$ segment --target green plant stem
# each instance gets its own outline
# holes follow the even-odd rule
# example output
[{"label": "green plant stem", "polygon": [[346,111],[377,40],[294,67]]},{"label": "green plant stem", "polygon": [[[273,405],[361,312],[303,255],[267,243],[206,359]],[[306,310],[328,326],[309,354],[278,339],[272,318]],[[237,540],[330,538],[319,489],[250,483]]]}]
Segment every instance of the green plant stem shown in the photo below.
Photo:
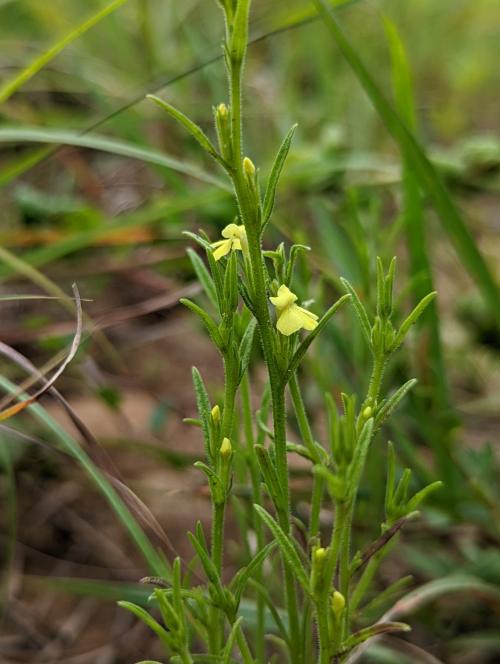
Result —
[{"label": "green plant stem", "polygon": [[324,478],[315,474],[313,477],[313,483],[311,499],[311,507],[309,529],[309,539],[319,536],[320,530],[320,513],[324,494],[325,484]]},{"label": "green plant stem", "polygon": [[[233,358],[227,355],[224,359],[224,396],[223,413],[221,427],[221,439],[226,437],[231,439],[234,419],[235,403],[237,391],[237,383],[235,379],[236,372]],[[211,558],[220,577],[222,574],[224,546],[224,532],[225,514],[227,502],[227,494],[222,502],[213,502],[212,513]],[[224,617],[219,608],[211,607],[211,646],[212,654],[219,654],[224,638]]]},{"label": "green plant stem", "polygon": [[[235,378],[235,370],[232,357],[226,357],[224,360],[224,377],[225,375],[223,414],[221,428],[221,439],[226,437],[231,439],[233,426],[237,385]],[[212,538],[212,559],[219,574],[222,572],[225,511],[227,501],[225,497],[223,503],[213,503]]]},{"label": "green plant stem", "polygon": [[[240,389],[243,418],[243,423],[247,449],[247,464],[249,469],[252,486],[252,504],[262,504],[262,495],[260,487],[260,473],[253,448],[254,444],[254,435],[252,423],[252,413],[250,391],[250,383],[247,371],[242,380]],[[257,622],[255,633],[255,652],[258,661],[265,661],[265,602],[259,593],[256,599]],[[262,521],[254,509],[253,514],[253,526],[255,531],[257,543],[257,550],[261,550],[265,546],[265,541]],[[263,569],[260,565],[255,572],[254,578],[261,584],[263,583]]]},{"label": "green plant stem", "polygon": [[241,103],[242,95],[241,91],[242,75],[242,63],[232,61],[230,75],[231,125],[233,164],[237,172],[241,173],[242,151],[242,120]]},{"label": "green plant stem", "polygon": [[349,522],[350,504],[344,501],[337,501],[335,511],[335,522],[324,570],[324,574],[325,584],[322,590],[320,598],[316,606],[316,617],[318,628],[320,651],[319,664],[330,664],[330,659],[329,654],[330,650],[329,645],[330,639],[328,631],[328,624],[324,625],[322,613],[328,614],[329,607],[328,604],[329,596],[332,589],[335,574],[339,557],[346,531],[349,526]]},{"label": "green plant stem", "polygon": [[[262,343],[265,360],[269,375],[272,400],[276,471],[286,502],[285,506],[281,505],[278,514],[281,527],[286,533],[290,532],[289,484],[286,441],[284,385],[275,362],[275,358],[271,322],[267,299],[267,283],[261,245],[261,217],[260,210],[250,198],[242,169],[242,125],[241,92],[243,57],[241,61],[230,60],[230,95],[233,161],[231,174],[241,217],[246,229],[250,262],[252,268],[253,284],[252,301]],[[290,659],[293,664],[300,664],[302,660],[300,642],[300,627],[297,594],[294,575],[287,561],[283,560],[286,600],[289,618],[290,644]]]},{"label": "green plant stem", "polygon": [[212,559],[216,567],[219,574],[221,573],[222,569],[223,547],[224,520],[225,516],[225,507],[226,503],[214,504],[213,508],[212,531]]},{"label": "green plant stem", "polygon": [[391,541],[379,550],[371,559],[366,566],[350,598],[350,611],[355,612],[370,586],[374,576],[382,560],[385,556],[390,548]]},{"label": "green plant stem", "polygon": [[321,597],[316,604],[316,619],[318,631],[319,655],[318,664],[330,664],[331,660],[330,651],[331,653],[328,619],[328,614],[329,610],[328,603],[328,594],[323,592]]},{"label": "green plant stem", "polygon": [[[320,462],[309,420],[304,405],[297,376],[295,372],[291,378],[289,383],[289,387],[299,428],[302,438],[316,464]],[[325,485],[323,477],[314,474],[311,502],[311,508],[309,528],[309,540],[318,536],[320,527],[319,518],[321,508]]]},{"label": "green plant stem", "polygon": [[373,406],[376,404],[380,391],[384,373],[387,362],[387,358],[385,354],[381,353],[374,357],[373,367],[366,399],[365,404]]},{"label": "green plant stem", "polygon": [[349,568],[351,535],[355,504],[355,498],[358,489],[356,486],[356,492],[349,506],[346,521],[344,525],[344,533],[341,544],[339,556],[339,585],[340,591],[344,597],[345,601],[345,606],[344,613],[342,617],[342,639],[349,635],[350,621],[350,612],[349,589],[350,577]]},{"label": "green plant stem", "polygon": [[[242,629],[238,629],[237,640],[239,649],[243,659],[244,664],[254,664],[254,659],[250,651],[247,640]],[[264,661],[263,659],[259,661]]]}]

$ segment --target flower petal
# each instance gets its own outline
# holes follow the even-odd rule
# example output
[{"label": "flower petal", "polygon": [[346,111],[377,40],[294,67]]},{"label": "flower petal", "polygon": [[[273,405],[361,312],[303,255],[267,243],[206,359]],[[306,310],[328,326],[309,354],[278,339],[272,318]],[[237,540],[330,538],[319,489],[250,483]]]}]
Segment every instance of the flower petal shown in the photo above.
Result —
[{"label": "flower petal", "polygon": [[239,239],[245,231],[244,226],[239,226],[233,223],[230,223],[223,229],[221,234],[224,238],[231,239]]},{"label": "flower petal", "polygon": [[296,332],[303,327],[303,322],[304,316],[300,313],[300,308],[295,305],[288,306],[281,313],[278,318],[276,327],[281,334],[288,336]]},{"label": "flower petal", "polygon": [[230,252],[232,244],[232,240],[228,239],[229,240],[219,241],[222,243],[216,249],[213,254],[214,260],[217,261],[219,260]]},{"label": "flower petal", "polygon": [[293,304],[297,300],[297,296],[284,285],[281,285],[278,290],[277,296],[270,298],[271,303],[280,311]]},{"label": "flower petal", "polygon": [[311,330],[315,329],[318,324],[318,316],[315,314],[301,307],[296,307],[300,310],[302,317],[303,322],[302,327],[307,330]]}]

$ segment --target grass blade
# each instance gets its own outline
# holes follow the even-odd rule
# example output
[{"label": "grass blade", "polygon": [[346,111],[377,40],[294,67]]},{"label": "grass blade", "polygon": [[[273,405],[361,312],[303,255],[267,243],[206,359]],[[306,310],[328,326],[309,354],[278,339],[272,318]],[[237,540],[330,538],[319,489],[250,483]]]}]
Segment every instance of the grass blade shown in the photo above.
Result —
[{"label": "grass blade", "polygon": [[128,0],[114,0],[98,12],[86,20],[68,33],[62,38],[53,44],[50,48],[40,55],[34,60],[14,78],[5,84],[0,90],[0,104],[4,102],[8,99],[25,83],[35,75],[67,46],[73,42],[126,2]]},{"label": "grass blade", "polygon": [[[410,164],[405,160],[403,171],[403,210],[409,255],[410,272],[415,284],[413,291],[415,305],[430,292],[434,291],[434,280],[428,251],[422,198],[418,183]],[[394,23],[386,18],[385,27],[391,54],[393,86],[397,109],[411,131],[417,133],[417,124],[411,72],[404,46]],[[420,325],[428,327],[430,335],[429,352],[429,360],[424,370],[427,375],[432,375],[437,410],[449,410],[450,404],[440,331],[440,324],[437,304],[434,300],[429,305],[426,312],[422,315]]]},{"label": "grass blade", "polygon": [[131,143],[94,134],[82,135],[77,132],[66,130],[40,128],[28,126],[20,127],[0,127],[0,143],[37,143],[69,145],[102,151],[142,161],[159,166],[168,168],[213,185],[230,192],[230,186],[221,180],[202,170],[196,166],[187,162],[176,159],[148,146],[135,145]]},{"label": "grass blade", "polygon": [[[34,414],[38,420],[42,421],[48,429],[52,431],[60,442],[62,448],[80,464],[104,496],[130,535],[146,561],[152,573],[165,578],[169,578],[169,571],[164,561],[154,548],[146,535],[112,486],[82,448],[39,404],[33,404],[28,407],[28,412]],[[11,394],[17,393],[17,386],[4,377],[0,375],[0,386]],[[26,394],[20,394],[17,398],[27,398]]]},{"label": "grass blade", "polygon": [[440,176],[405,122],[387,100],[340,26],[334,12],[325,0],[313,0],[325,23],[349,65],[358,79],[386,127],[398,144],[404,157],[412,167],[420,185],[432,201],[445,231],[453,243],[458,255],[481,291],[493,314],[500,322],[500,311],[498,304],[500,297],[500,290],[459,211],[449,194]]}]

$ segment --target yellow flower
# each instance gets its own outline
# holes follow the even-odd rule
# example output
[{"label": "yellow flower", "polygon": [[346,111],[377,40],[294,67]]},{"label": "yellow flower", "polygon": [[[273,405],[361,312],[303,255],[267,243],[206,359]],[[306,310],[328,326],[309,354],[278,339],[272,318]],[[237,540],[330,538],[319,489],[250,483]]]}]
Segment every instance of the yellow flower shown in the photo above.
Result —
[{"label": "yellow flower", "polygon": [[277,308],[277,329],[283,335],[288,336],[303,328],[307,330],[313,330],[317,326],[318,316],[303,308],[294,303],[299,299],[294,293],[289,290],[287,286],[281,285],[278,290],[276,297],[270,297],[270,301]]},{"label": "yellow flower", "polygon": [[231,223],[224,228],[221,233],[224,239],[211,244],[211,248],[215,249],[213,255],[216,262],[228,254],[232,250],[238,250],[247,251],[247,242],[246,231],[244,225],[238,225]]}]

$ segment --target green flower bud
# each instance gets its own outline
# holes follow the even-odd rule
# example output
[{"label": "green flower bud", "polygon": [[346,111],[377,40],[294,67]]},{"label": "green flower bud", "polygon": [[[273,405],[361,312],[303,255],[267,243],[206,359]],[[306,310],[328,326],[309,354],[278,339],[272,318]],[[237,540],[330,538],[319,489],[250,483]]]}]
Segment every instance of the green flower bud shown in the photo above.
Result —
[{"label": "green flower bud", "polygon": [[371,406],[366,406],[368,407],[365,407],[362,413],[363,418],[366,420],[370,419],[373,413],[373,410]]},{"label": "green flower bud", "polygon": [[222,442],[221,446],[220,447],[220,454],[223,459],[227,459],[231,456],[232,452],[232,446],[230,440],[226,437],[225,437]]},{"label": "green flower bud", "polygon": [[245,174],[249,179],[253,179],[255,175],[256,171],[255,166],[249,157],[244,157],[243,162],[243,170]]},{"label": "green flower bud", "polygon": [[331,597],[331,609],[333,613],[337,622],[340,618],[345,608],[345,599],[343,595],[338,591],[334,591]]},{"label": "green flower bud", "polygon": [[221,417],[220,409],[218,404],[217,404],[215,405],[214,405],[211,411],[211,416],[212,422],[216,425],[218,425],[220,421]]}]

